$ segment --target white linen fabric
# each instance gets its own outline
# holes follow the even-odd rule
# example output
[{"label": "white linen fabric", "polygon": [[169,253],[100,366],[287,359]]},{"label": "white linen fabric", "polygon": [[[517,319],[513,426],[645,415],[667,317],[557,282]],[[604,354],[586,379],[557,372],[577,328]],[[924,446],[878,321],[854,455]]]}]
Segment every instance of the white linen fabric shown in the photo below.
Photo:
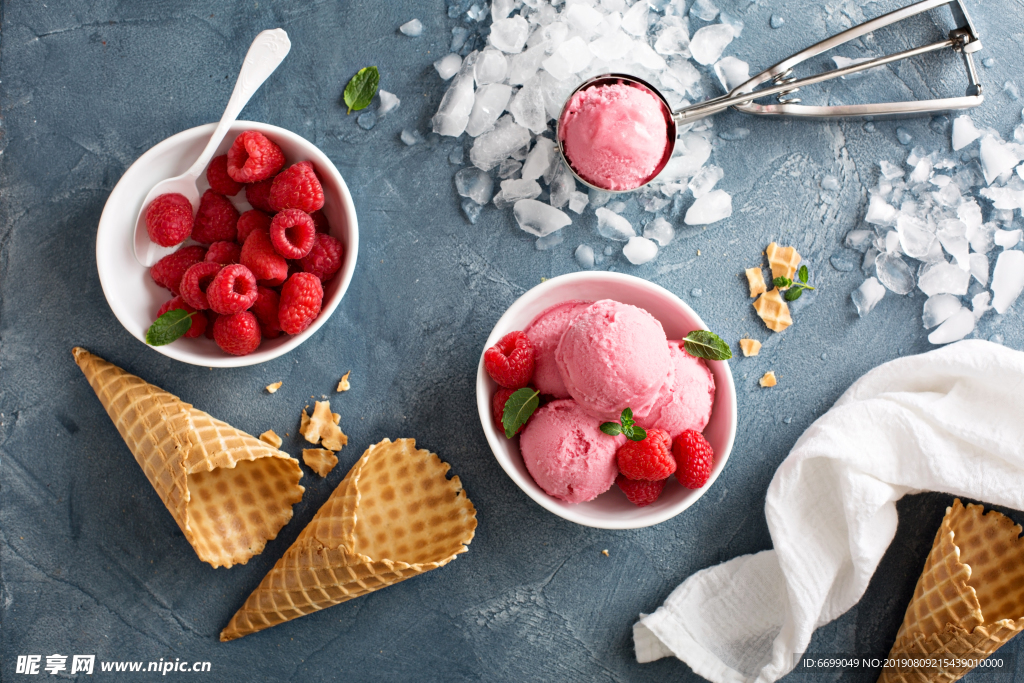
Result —
[{"label": "white linen fabric", "polygon": [[875,368],[854,383],[827,412],[806,430],[775,474],[767,493],[765,511],[774,549],[740,557],[695,573],[682,583],[653,614],[645,615],[634,625],[634,642],[639,663],[675,654],[698,674],[716,683],[769,683],[787,674],[808,645],[815,629],[839,617],[858,602],[897,529],[896,501],[909,492],[938,491],[1016,509],[1024,509],[1024,354],[987,341],[968,339],[921,355],[897,359]]}]

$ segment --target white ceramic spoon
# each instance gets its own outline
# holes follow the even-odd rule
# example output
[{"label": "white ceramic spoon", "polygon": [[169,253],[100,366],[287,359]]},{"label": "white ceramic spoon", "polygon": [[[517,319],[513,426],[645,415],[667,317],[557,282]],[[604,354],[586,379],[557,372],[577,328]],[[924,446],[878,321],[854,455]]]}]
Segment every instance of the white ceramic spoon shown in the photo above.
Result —
[{"label": "white ceramic spoon", "polygon": [[159,182],[147,195],[137,218],[134,236],[134,253],[139,263],[149,268],[162,257],[175,251],[179,247],[161,247],[150,240],[145,223],[145,212],[149,205],[157,196],[168,193],[178,193],[188,197],[195,211],[199,206],[200,196],[196,181],[203,173],[225,135],[251,97],[275,70],[289,52],[291,45],[286,32],[281,28],[261,32],[254,40],[241,67],[235,86],[222,117],[205,148],[193,165],[184,174]]}]

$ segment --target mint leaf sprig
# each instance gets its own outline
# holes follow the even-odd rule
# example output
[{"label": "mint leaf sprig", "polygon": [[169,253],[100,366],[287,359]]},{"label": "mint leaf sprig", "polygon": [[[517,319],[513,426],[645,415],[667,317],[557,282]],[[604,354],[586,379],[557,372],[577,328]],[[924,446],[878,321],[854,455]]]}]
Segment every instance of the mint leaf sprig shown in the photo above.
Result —
[{"label": "mint leaf sprig", "polygon": [[816,288],[807,284],[809,278],[807,266],[802,264],[798,272],[798,281],[795,282],[789,278],[783,277],[778,277],[774,278],[773,283],[777,288],[790,288],[785,293],[784,298],[788,301],[794,301],[802,296],[804,289],[813,290]]},{"label": "mint leaf sprig", "polygon": [[370,105],[374,96],[377,92],[379,84],[379,72],[376,66],[370,66],[362,69],[355,74],[344,89],[343,98],[348,108],[348,114],[365,108]]},{"label": "mint leaf sprig", "polygon": [[160,346],[168,344],[176,340],[185,334],[191,329],[193,316],[197,315],[197,312],[188,312],[182,309],[173,309],[158,317],[147,330],[145,339],[146,343],[152,346]]},{"label": "mint leaf sprig", "polygon": [[627,407],[622,412],[620,418],[620,422],[606,422],[600,425],[601,431],[611,436],[624,435],[630,440],[635,441],[643,441],[647,435],[644,429],[636,425],[633,416],[632,410]]},{"label": "mint leaf sprig", "polygon": [[539,391],[526,386],[514,392],[506,401],[502,416],[502,424],[506,438],[511,439],[539,407]]},{"label": "mint leaf sprig", "polygon": [[728,344],[714,333],[707,330],[694,330],[687,335],[684,340],[684,347],[687,353],[692,356],[717,361],[732,359],[732,352]]}]

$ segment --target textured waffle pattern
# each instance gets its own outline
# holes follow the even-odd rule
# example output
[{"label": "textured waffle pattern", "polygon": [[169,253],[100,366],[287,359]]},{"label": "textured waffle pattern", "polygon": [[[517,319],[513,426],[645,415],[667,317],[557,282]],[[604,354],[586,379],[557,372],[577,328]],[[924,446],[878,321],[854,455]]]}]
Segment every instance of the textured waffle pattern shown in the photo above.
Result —
[{"label": "textured waffle pattern", "polygon": [[415,449],[415,440],[401,439],[393,443],[388,439],[368,449],[288,550],[219,635],[222,641],[232,640],[379,589],[446,564],[463,552],[475,533],[475,509],[466,496],[457,477],[446,479],[449,466],[429,451]]},{"label": "textured waffle pattern", "polygon": [[748,283],[751,298],[755,297],[759,294],[764,293],[767,289],[766,284],[764,280],[762,271],[760,267],[746,268],[745,273]]},{"label": "textured waffle pattern", "polygon": [[801,257],[794,247],[781,247],[777,243],[773,242],[767,246],[766,252],[773,279],[779,277],[785,277],[792,280],[801,261]]},{"label": "textured waffle pattern", "polygon": [[292,516],[291,506],[300,500],[304,489],[297,484],[302,474],[297,462],[285,454],[213,417],[83,349],[75,348],[72,353],[124,440],[198,556],[215,567],[243,563],[260,552]]},{"label": "textured waffle pattern", "polygon": [[793,323],[787,303],[781,297],[778,289],[773,289],[762,294],[753,304],[756,311],[769,329],[779,332],[789,327]]},{"label": "textured waffle pattern", "polygon": [[[969,504],[966,508],[956,499],[945,515],[889,658],[919,655],[987,657],[1024,628],[1024,540],[1019,538],[1022,529],[1002,514],[992,511],[984,515],[982,506]],[[884,669],[879,680],[885,683],[951,682],[958,680],[971,669],[963,668],[938,671],[927,669],[890,669]]]}]

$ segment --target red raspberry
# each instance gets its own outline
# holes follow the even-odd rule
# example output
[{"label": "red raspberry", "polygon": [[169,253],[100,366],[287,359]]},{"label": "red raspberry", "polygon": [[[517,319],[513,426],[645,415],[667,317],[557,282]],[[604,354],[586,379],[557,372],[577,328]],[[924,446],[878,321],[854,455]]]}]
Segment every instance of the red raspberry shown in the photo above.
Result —
[{"label": "red raspberry", "polygon": [[533,346],[528,337],[521,331],[514,331],[501,338],[496,344],[485,351],[484,358],[485,369],[493,380],[501,386],[506,388],[517,389],[525,387],[532,378],[535,362]]},{"label": "red raspberry", "polygon": [[208,167],[206,173],[207,180],[211,189],[220,194],[227,196],[235,196],[244,186],[245,184],[237,182],[230,177],[227,172],[227,155],[222,155],[213,158]]},{"label": "red raspberry", "polygon": [[183,275],[180,285],[180,295],[185,302],[197,310],[204,310],[210,307],[206,291],[216,275],[223,267],[217,263],[203,261],[192,265]]},{"label": "red raspberry", "polygon": [[268,213],[274,213],[269,200],[270,192],[273,182],[273,177],[266,180],[246,185],[245,190],[246,199],[253,208]]},{"label": "red raspberry", "polygon": [[311,164],[307,162],[301,162],[291,166],[275,177],[271,188],[269,200],[275,211],[282,211],[286,209],[300,209],[309,214],[322,208],[324,204],[324,192]]},{"label": "red raspberry", "polygon": [[204,335],[207,339],[214,340],[214,335],[213,333],[215,322],[221,316],[211,310],[204,311],[207,322]]},{"label": "red raspberry", "polygon": [[196,215],[192,238],[198,242],[208,244],[217,241],[236,241],[239,212],[226,197],[208,189],[202,196],[199,209]]},{"label": "red raspberry", "polygon": [[[492,396],[492,409],[494,421],[497,428],[500,433],[504,434],[503,416],[505,405],[508,399],[516,390],[515,389],[501,388]],[[525,425],[524,424],[516,432],[517,435]]]},{"label": "red raspberry", "polygon": [[241,250],[240,263],[248,268],[262,285],[275,286],[282,284],[288,276],[288,262],[275,251],[267,230],[257,229],[249,235]]},{"label": "red raspberry", "polygon": [[230,315],[220,315],[214,323],[213,330],[214,340],[221,349],[227,353],[240,356],[249,354],[257,349],[261,342],[260,327],[254,314],[249,311],[243,311]]},{"label": "red raspberry", "polygon": [[203,261],[207,250],[203,247],[194,245],[182,248],[162,258],[151,267],[150,274],[155,283],[162,287],[167,288],[176,295],[179,294],[179,285],[183,275],[188,268],[198,262]]},{"label": "red raspberry", "polygon": [[261,133],[254,131],[245,131],[237,137],[227,152],[227,173],[234,180],[241,183],[253,183],[267,179],[276,174],[284,165],[285,159],[280,147],[271,141]]},{"label": "red raspberry", "polygon": [[317,233],[330,234],[330,227],[327,219],[321,208],[320,209],[309,214],[313,220]]},{"label": "red raspberry", "polygon": [[241,248],[237,243],[228,241],[219,241],[211,244],[208,249],[204,259],[206,261],[218,263],[225,265],[239,262]]},{"label": "red raspberry", "polygon": [[192,234],[194,226],[193,209],[189,200],[183,195],[176,193],[161,194],[153,200],[147,208],[145,214],[145,219],[148,235],[153,242],[164,247],[170,247],[181,243]]},{"label": "red raspberry", "polygon": [[672,453],[672,440],[668,433],[660,429],[647,430],[647,437],[641,441],[628,440],[618,450],[616,456],[620,472],[627,478],[638,481],[656,481],[666,479],[676,471],[676,462]]},{"label": "red raspberry", "polygon": [[313,221],[306,212],[298,209],[286,209],[274,216],[270,229],[270,236],[275,249],[278,253],[288,259],[300,259],[307,255],[313,246],[317,235]]},{"label": "red raspberry", "polygon": [[281,332],[279,317],[280,296],[278,292],[267,287],[259,286],[257,299],[250,310],[255,314],[260,325],[262,337],[266,339],[272,339],[280,336]]},{"label": "red raspberry", "polygon": [[196,312],[194,308],[190,306],[179,296],[175,296],[160,307],[156,317],[158,318],[171,310],[184,310],[190,313],[196,313],[191,318],[191,326],[184,336],[188,338],[197,338],[205,332],[207,324],[207,318],[203,312]]},{"label": "red raspberry", "polygon": [[699,489],[706,484],[710,476],[714,462],[714,456],[713,449],[700,432],[693,430],[686,430],[675,439],[672,448],[678,467],[676,474],[677,478],[682,485],[691,489]]},{"label": "red raspberry", "polygon": [[238,244],[243,245],[251,232],[257,229],[264,229],[269,231],[271,223],[271,217],[262,211],[256,210],[250,210],[241,214],[237,222],[237,240]]},{"label": "red raspberry", "polygon": [[320,280],[314,275],[307,273],[297,273],[289,278],[282,288],[281,293],[279,312],[279,318],[281,329],[288,334],[297,334],[308,328],[320,313],[323,296],[323,290]]},{"label": "red raspberry", "polygon": [[309,253],[300,261],[304,271],[315,275],[323,282],[329,281],[340,269],[344,253],[344,249],[340,241],[327,234],[318,233],[313,246]]},{"label": "red raspberry", "polygon": [[207,288],[206,292],[209,303],[209,308],[222,315],[230,315],[250,308],[256,300],[258,294],[257,289],[256,278],[248,268],[239,264],[225,265],[215,276]]},{"label": "red raspberry", "polygon": [[665,486],[667,479],[655,481],[638,481],[629,479],[621,474],[616,476],[616,483],[626,496],[628,500],[639,507],[643,507],[655,502],[662,492]]}]

